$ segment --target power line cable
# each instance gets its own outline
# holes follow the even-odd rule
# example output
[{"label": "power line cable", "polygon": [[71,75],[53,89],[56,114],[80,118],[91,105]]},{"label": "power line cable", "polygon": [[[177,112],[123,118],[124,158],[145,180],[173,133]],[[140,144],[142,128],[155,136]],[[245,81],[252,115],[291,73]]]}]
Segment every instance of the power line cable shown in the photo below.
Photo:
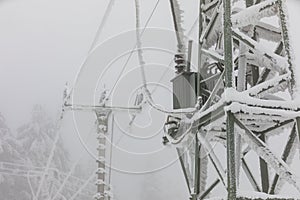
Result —
[{"label": "power line cable", "polygon": [[112,11],[113,3],[114,5],[115,0],[110,0],[110,1],[107,6],[104,14],[100,24],[98,28],[93,41],[89,50],[89,54],[91,52],[96,45],[97,42],[101,34],[104,27],[109,16],[111,11]]},{"label": "power line cable", "polygon": [[[110,91],[109,95],[106,97],[108,98],[110,97],[113,91],[120,79],[126,68],[126,67],[128,64],[132,56],[134,51],[137,46],[137,41],[136,43],[130,52],[130,53],[125,63],[122,68],[121,72],[119,74],[116,81]],[[155,11],[157,8],[160,1],[161,0],[157,0],[157,1],[153,9],[152,10],[152,11],[146,22],[144,27],[140,34],[140,37],[142,37],[149,23],[155,12]]]},{"label": "power line cable", "polygon": [[139,0],[135,0],[136,14],[136,35],[137,41],[136,46],[137,44],[138,58],[139,62],[142,76],[143,86],[144,91],[146,98],[147,103],[152,107],[157,110],[164,113],[169,114],[187,114],[195,112],[193,111],[168,111],[158,107],[153,101],[151,94],[148,89],[147,86],[147,84],[145,72],[145,62],[143,56],[142,44],[141,35],[143,35],[139,33],[140,27],[140,7]]}]

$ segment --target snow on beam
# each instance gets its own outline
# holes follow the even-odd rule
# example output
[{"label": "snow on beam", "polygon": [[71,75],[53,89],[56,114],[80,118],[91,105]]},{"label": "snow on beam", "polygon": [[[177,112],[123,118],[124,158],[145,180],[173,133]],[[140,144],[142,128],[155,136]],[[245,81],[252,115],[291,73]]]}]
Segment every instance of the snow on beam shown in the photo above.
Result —
[{"label": "snow on beam", "polygon": [[286,90],[288,87],[288,82],[285,80],[281,80],[281,81],[276,84],[276,85],[266,88],[255,95],[255,97],[260,98],[264,98],[270,100],[278,100],[283,101],[284,99],[277,97],[274,94],[272,97],[272,93],[273,94],[283,91],[282,92]]},{"label": "snow on beam", "polygon": [[[296,117],[299,113],[296,112],[300,111],[300,102],[294,101],[295,100],[289,101],[285,101],[269,100],[259,99],[246,95],[247,93],[246,92],[248,91],[243,92],[239,92],[234,89],[228,88],[230,89],[225,89],[225,91],[223,95],[222,94],[222,99],[226,98],[225,99],[225,102],[229,103],[234,102],[240,103],[241,104],[245,104],[249,106],[254,107],[269,109],[276,109],[282,111],[293,111],[294,114],[292,116]],[[275,114],[278,111],[274,111]]]},{"label": "snow on beam", "polygon": [[247,96],[244,92],[238,92],[234,90],[234,92],[228,92],[228,88],[225,93],[222,97],[220,101],[207,109],[207,110],[203,111],[199,111],[190,119],[188,123],[193,123],[193,127],[204,126],[224,116],[224,112],[225,102],[231,102],[232,105],[226,106],[225,110],[230,110],[234,113],[240,113],[242,112],[248,114],[260,116],[264,119],[267,117],[269,118],[272,117],[277,120],[282,119],[288,119],[295,118],[300,116],[300,111],[299,113],[300,108],[297,102],[289,101],[290,102],[285,101],[263,100]]},{"label": "snow on beam", "polygon": [[300,188],[297,184],[296,178],[291,171],[288,166],[282,159],[277,157],[267,146],[264,142],[263,142],[250,130],[241,122],[236,118],[234,116],[234,118],[235,123],[241,128],[245,131],[240,131],[238,132],[251,148],[253,150],[262,158],[267,162],[269,166],[275,170],[277,174],[279,174],[281,178],[285,179],[286,181],[292,185],[300,192]]},{"label": "snow on beam", "polygon": [[245,192],[241,194],[238,194],[237,200],[296,200],[297,198],[282,197],[280,196],[267,194],[259,192]]},{"label": "snow on beam", "polygon": [[288,65],[287,59],[276,54],[270,50],[265,48],[265,47],[245,34],[240,31],[236,29],[232,31],[234,39],[235,38],[245,44],[251,49],[253,50],[256,55],[256,58],[260,58],[262,57],[264,58],[259,61],[264,63],[262,65],[268,68],[275,70],[279,72],[284,71],[287,69]]},{"label": "snow on beam", "polygon": [[250,88],[246,91],[245,92],[249,94],[249,95],[254,97],[255,96],[260,96],[258,95],[264,92],[268,92],[271,88],[273,88],[278,85],[282,83],[282,82],[286,82],[290,77],[290,74],[288,73],[286,74],[284,74],[269,80],[254,86],[255,87]]},{"label": "snow on beam", "polygon": [[262,115],[254,113],[246,113],[242,112],[237,114],[236,113],[236,117],[248,123],[249,124],[253,123],[257,124],[258,127],[259,125],[259,123],[263,123],[265,125],[273,125],[273,124],[278,122],[279,121],[283,121],[285,118],[281,116],[277,116],[273,115],[270,119],[270,116],[268,115]]},{"label": "snow on beam", "polygon": [[293,118],[300,116],[300,112],[298,112],[283,110],[269,108],[265,108],[256,106],[252,106],[244,104],[238,103],[239,102],[234,102],[230,105],[225,107],[226,112],[227,111],[230,111],[235,114],[238,113],[246,113],[250,115],[256,115],[257,119],[258,118],[261,116],[264,116],[259,120],[261,120],[266,117],[275,118],[275,119],[279,117],[283,119],[284,118],[290,119]]},{"label": "snow on beam", "polygon": [[261,3],[254,5],[232,16],[232,24],[233,28],[237,28],[242,27],[249,25],[257,24],[257,22],[263,18],[268,17],[270,17],[276,15],[278,11],[276,6],[275,5],[277,4],[277,0],[266,0]]}]

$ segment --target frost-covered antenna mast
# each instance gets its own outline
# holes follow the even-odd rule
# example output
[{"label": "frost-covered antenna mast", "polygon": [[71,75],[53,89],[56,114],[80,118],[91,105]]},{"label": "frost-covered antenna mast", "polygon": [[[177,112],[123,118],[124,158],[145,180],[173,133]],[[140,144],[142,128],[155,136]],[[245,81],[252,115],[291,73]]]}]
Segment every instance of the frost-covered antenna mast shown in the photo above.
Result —
[{"label": "frost-covered antenna mast", "polygon": [[[164,143],[182,144],[178,149],[180,161],[191,196],[193,200],[207,198],[209,194],[213,196],[214,189],[222,185],[227,193],[227,199],[258,199],[238,192],[242,190],[249,190],[246,185],[251,185],[257,193],[253,196],[271,199],[287,199],[271,195],[280,194],[283,183],[288,183],[296,192],[300,192],[299,186],[295,175],[290,168],[297,146],[299,146],[300,114],[299,90],[297,82],[300,78],[295,69],[287,22],[286,1],[279,0],[200,0],[199,13],[199,69],[196,73],[199,78],[195,79],[193,74],[180,74],[173,80],[174,98],[174,109],[182,109],[194,107],[196,103],[197,112],[183,116],[169,116],[166,124],[167,128]],[[269,138],[278,134],[285,139],[282,154],[278,155],[272,151],[273,147],[278,148],[278,141],[274,144]],[[223,155],[213,147],[226,148],[226,163],[222,165]],[[248,155],[252,150],[257,156],[257,161],[250,164]],[[215,176],[216,180],[208,184],[208,176]],[[195,102],[195,93],[201,101]],[[207,170],[209,165],[212,170]],[[181,139],[186,135],[185,140]],[[253,170],[256,166],[257,170]]]}]

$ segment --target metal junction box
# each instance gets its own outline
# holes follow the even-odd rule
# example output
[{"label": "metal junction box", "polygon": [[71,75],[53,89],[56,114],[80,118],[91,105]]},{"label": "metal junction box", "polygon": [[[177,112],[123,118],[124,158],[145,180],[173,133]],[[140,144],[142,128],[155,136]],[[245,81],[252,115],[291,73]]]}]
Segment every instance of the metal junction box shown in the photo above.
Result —
[{"label": "metal junction box", "polygon": [[170,81],[173,83],[173,109],[178,109],[191,108],[195,107],[196,101],[197,81],[197,73],[195,72],[189,72],[183,71],[183,72],[179,74],[174,78]]}]

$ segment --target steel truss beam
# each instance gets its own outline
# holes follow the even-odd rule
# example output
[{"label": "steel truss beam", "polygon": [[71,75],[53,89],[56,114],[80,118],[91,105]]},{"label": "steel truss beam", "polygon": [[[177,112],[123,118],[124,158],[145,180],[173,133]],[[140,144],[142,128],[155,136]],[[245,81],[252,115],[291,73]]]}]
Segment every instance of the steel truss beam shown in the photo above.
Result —
[{"label": "steel truss beam", "polygon": [[[201,174],[197,172],[195,178],[196,188],[193,198],[204,199],[220,182],[227,187],[228,199],[243,199],[236,196],[238,188],[239,166],[240,164],[254,190],[258,192],[270,193],[276,186],[279,179],[288,182],[299,190],[294,176],[285,162],[291,155],[291,143],[300,140],[300,106],[294,101],[284,102],[283,98],[275,97],[277,93],[288,89],[292,96],[295,85],[293,58],[286,24],[287,14],[284,7],[284,1],[278,0],[245,0],[246,6],[240,9],[239,5],[235,7],[235,1],[227,0],[200,0],[199,25],[198,77],[205,77],[197,83],[197,96],[203,95],[204,105],[197,111],[187,117],[192,134],[198,133],[199,142],[194,153],[196,154],[200,147],[209,150],[208,156],[219,178],[203,191],[198,191],[199,183],[196,178]],[[280,128],[289,127],[295,120],[294,135],[291,135],[281,158],[277,157],[266,144],[266,137],[271,136],[273,132],[278,133]],[[210,142],[216,140],[225,146],[227,150],[227,170],[220,174],[219,160],[216,154],[210,147]],[[255,151],[260,158],[261,184],[256,180],[257,176],[251,171],[245,157],[250,150]],[[280,26],[262,21],[265,17],[279,17]],[[266,49],[261,41],[266,39],[275,44],[276,49]],[[268,167],[274,168],[276,174],[270,184]],[[250,145],[243,151],[238,150],[244,144]],[[243,143],[237,144],[239,140],[236,134],[240,134]],[[239,127],[242,131],[234,133],[234,127]],[[207,132],[208,138],[204,137],[200,132]],[[204,87],[208,81],[213,86]],[[241,156],[234,157],[237,152],[241,152]],[[196,161],[195,167],[200,169],[198,161]],[[237,86],[239,93],[235,90]],[[182,120],[183,124],[188,122]]]}]

